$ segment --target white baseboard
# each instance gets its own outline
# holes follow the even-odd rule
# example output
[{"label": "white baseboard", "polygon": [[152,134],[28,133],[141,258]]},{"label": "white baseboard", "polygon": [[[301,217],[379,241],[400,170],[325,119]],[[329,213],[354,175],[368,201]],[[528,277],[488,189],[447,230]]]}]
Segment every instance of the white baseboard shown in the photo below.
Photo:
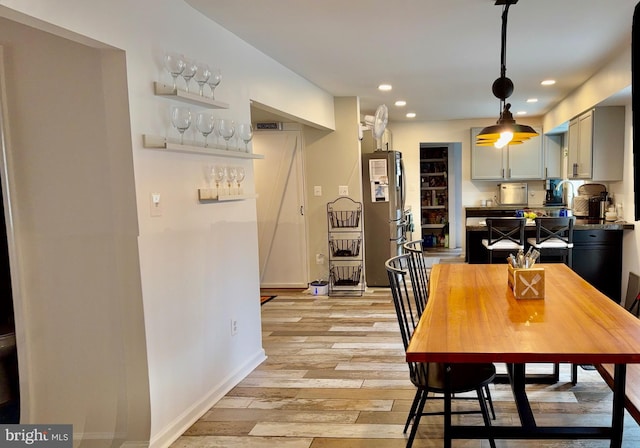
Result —
[{"label": "white baseboard", "polygon": [[199,401],[195,403],[172,422],[152,436],[149,445],[150,448],[166,448],[177,439],[216,403],[222,398],[234,387],[266,359],[266,354],[262,348],[250,359],[242,366],[232,373],[220,384],[216,386]]}]

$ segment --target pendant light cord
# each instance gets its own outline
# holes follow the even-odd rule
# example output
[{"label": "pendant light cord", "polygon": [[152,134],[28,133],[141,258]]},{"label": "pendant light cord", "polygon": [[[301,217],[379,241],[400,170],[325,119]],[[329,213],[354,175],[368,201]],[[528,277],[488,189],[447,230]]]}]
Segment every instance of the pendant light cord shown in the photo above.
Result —
[{"label": "pendant light cord", "polygon": [[506,46],[507,26],[507,22],[508,12],[510,4],[507,3],[503,8],[502,19],[501,49],[501,77],[506,77]]}]

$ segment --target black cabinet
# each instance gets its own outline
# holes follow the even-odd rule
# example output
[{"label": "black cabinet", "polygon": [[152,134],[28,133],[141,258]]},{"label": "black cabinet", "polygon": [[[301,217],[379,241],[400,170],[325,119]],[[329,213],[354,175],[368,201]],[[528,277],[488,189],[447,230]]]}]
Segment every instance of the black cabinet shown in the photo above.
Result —
[{"label": "black cabinet", "polygon": [[593,230],[582,230],[574,231],[573,266],[573,270],[595,287],[614,301],[619,302],[621,294],[622,266],[622,230],[608,230],[597,229]]}]

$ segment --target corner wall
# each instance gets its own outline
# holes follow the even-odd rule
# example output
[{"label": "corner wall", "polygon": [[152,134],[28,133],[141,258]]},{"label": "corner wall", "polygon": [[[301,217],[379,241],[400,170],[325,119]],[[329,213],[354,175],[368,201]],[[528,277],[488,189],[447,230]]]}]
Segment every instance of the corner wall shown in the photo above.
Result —
[{"label": "corner wall", "polygon": [[[305,149],[304,149],[307,204],[307,220],[309,224],[309,253],[310,279],[328,279],[328,246],[327,203],[338,198],[338,187],[342,185],[349,187],[349,197],[358,202],[362,201],[360,142],[358,136],[360,118],[358,97],[341,97],[335,99],[335,116],[336,130],[329,133],[308,127],[304,128]],[[322,187],[323,194],[320,198],[313,195],[314,187],[318,185]],[[321,265],[316,264],[316,254],[325,254],[325,263]]]}]

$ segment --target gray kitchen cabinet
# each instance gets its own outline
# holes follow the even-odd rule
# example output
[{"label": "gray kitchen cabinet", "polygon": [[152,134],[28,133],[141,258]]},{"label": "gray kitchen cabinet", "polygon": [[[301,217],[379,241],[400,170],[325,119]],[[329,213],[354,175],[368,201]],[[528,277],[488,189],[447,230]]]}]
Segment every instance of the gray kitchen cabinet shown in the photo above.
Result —
[{"label": "gray kitchen cabinet", "polygon": [[544,135],[543,139],[545,158],[545,170],[544,174],[545,178],[562,178],[562,158],[564,142],[564,134],[553,134],[551,135]]},{"label": "gray kitchen cabinet", "polygon": [[481,128],[471,128],[471,178],[475,180],[532,180],[544,178],[543,159],[543,148],[542,129],[533,127],[540,135],[517,145],[508,145],[501,149],[490,146],[479,146],[475,144],[477,135],[481,132]]},{"label": "gray kitchen cabinet", "polygon": [[597,107],[587,111],[570,121],[568,136],[568,178],[573,179],[588,179],[600,181],[618,181],[623,179],[624,132],[625,112],[624,106],[607,106],[605,107]]}]

